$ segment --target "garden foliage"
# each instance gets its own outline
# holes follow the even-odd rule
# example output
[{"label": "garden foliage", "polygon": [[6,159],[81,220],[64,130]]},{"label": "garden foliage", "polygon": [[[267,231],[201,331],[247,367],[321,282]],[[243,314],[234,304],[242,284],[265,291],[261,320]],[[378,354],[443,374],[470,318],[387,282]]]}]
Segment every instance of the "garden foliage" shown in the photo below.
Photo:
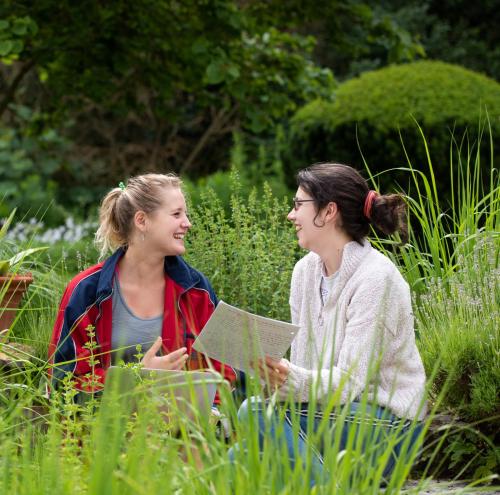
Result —
[{"label": "garden foliage", "polygon": [[[441,193],[449,193],[449,168],[451,139],[455,140],[463,157],[471,154],[479,139],[477,130],[480,122],[483,127],[491,125],[493,140],[500,135],[500,84],[480,74],[442,62],[422,61],[410,64],[390,67],[366,73],[339,86],[332,103],[318,100],[307,105],[297,112],[291,123],[290,150],[286,164],[290,175],[305,164],[321,161],[333,161],[351,164],[363,169],[363,156],[374,174],[392,168],[405,166],[409,155],[416,170],[424,170],[427,166],[427,151],[430,151],[435,174]],[[490,144],[484,140],[481,149],[483,171],[490,167]],[[384,176],[384,185],[399,180],[405,189],[405,175],[396,171]],[[429,150],[424,147],[417,122],[424,129]]]},{"label": "garden foliage", "polygon": [[[480,163],[476,157],[466,162],[467,173],[460,177],[461,188],[453,191],[454,202],[451,211],[440,201],[431,163],[425,173],[408,166],[405,171],[415,194],[408,198],[413,227],[410,231],[410,243],[395,251],[391,243],[373,237],[373,242],[397,262],[415,293],[414,307],[416,319],[417,343],[430,379],[430,403],[441,411],[446,411],[467,428],[450,423],[440,436],[440,453],[436,459],[435,444],[431,444],[428,451],[445,471],[479,479],[492,473],[498,466],[498,452],[494,445],[498,441],[500,373],[500,337],[498,324],[500,300],[499,272],[500,188],[495,170],[490,170],[490,192],[484,194],[480,187]],[[231,176],[230,210],[226,209],[217,194],[208,188],[201,192],[196,203],[189,207],[193,227],[186,239],[188,261],[208,276],[220,298],[227,302],[262,315],[289,320],[288,296],[291,273],[296,259],[302,254],[298,249],[294,232],[285,219],[289,206],[285,201],[276,198],[267,185],[260,194],[255,190],[248,195],[242,191],[237,166]],[[36,347],[33,375],[39,380],[58,300],[62,291],[61,270],[67,282],[73,273],[67,272],[69,262],[71,272],[84,268],[81,257],[74,249],[81,249],[84,240],[70,250],[67,242],[60,242],[50,248],[53,258],[32,289],[24,310],[11,335]],[[83,262],[88,265],[96,261],[96,251]],[[7,403],[6,393],[13,393],[10,385],[2,392]],[[258,471],[264,484],[266,473]],[[217,451],[219,462],[223,457],[223,451]],[[70,252],[61,257],[61,250]]]},{"label": "garden foliage", "polygon": [[227,213],[222,202],[213,190],[207,189],[201,194],[201,201],[191,210],[192,231],[188,234],[187,259],[208,276],[219,298],[229,303],[258,314],[289,321],[288,296],[292,270],[299,251],[295,238],[294,230],[287,225],[286,215],[290,208],[289,202],[283,198],[279,199],[274,196],[266,183],[260,195],[255,188],[246,199],[239,185],[239,178],[235,169],[230,180],[233,192],[230,201],[231,212]]}]

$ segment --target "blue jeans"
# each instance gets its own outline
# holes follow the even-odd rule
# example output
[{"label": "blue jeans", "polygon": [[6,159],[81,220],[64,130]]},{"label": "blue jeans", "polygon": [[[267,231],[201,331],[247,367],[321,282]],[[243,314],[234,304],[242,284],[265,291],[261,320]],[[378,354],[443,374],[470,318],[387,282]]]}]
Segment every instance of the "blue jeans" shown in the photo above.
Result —
[{"label": "blue jeans", "polygon": [[[253,426],[258,430],[259,440],[259,448],[262,453],[265,438],[270,439],[280,449],[286,449],[292,471],[299,458],[305,467],[309,456],[311,475],[311,485],[328,482],[332,474],[325,462],[324,454],[334,450],[335,455],[346,450],[356,450],[362,454],[362,469],[376,466],[378,462],[385,462],[382,478],[386,481],[392,472],[398,459],[402,456],[410,458],[420,446],[415,444],[422,441],[422,425],[408,420],[402,420],[384,407],[354,402],[326,414],[319,408],[310,411],[307,404],[292,404],[280,413],[277,409],[269,408],[269,402],[263,402],[253,397],[243,402],[238,412],[238,420],[242,423],[256,422]],[[230,460],[235,460],[235,451],[245,447],[238,443],[229,451]]]}]

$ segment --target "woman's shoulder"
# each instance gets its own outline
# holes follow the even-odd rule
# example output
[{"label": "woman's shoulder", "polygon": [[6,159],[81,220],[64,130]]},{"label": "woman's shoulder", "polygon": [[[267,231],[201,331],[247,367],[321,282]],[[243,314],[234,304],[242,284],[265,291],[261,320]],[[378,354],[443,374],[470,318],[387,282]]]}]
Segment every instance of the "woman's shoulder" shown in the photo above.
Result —
[{"label": "woman's shoulder", "polygon": [[316,253],[310,252],[300,259],[295,265],[294,270],[294,274],[299,274],[309,272],[319,266],[321,266],[321,259]]},{"label": "woman's shoulder", "polygon": [[389,257],[383,254],[375,248],[371,248],[370,251],[360,266],[359,274],[363,278],[372,282],[378,280],[384,283],[387,282],[395,283],[407,286],[407,283],[399,269]]},{"label": "woman's shoulder", "polygon": [[86,281],[90,283],[95,280],[96,280],[105,262],[100,262],[91,266],[80,272],[76,275],[69,281],[68,286],[77,286],[82,282]]}]

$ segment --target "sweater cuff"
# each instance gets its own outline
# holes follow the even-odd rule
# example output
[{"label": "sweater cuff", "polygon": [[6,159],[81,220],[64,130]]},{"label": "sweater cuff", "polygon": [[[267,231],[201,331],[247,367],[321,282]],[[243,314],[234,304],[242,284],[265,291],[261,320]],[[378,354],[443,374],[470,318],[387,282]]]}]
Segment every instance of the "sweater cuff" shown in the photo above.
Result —
[{"label": "sweater cuff", "polygon": [[289,373],[286,382],[279,388],[279,396],[281,400],[291,399],[295,401],[303,402],[307,402],[309,397],[309,389],[311,377],[311,373],[310,371],[295,365],[284,359],[289,368]]}]

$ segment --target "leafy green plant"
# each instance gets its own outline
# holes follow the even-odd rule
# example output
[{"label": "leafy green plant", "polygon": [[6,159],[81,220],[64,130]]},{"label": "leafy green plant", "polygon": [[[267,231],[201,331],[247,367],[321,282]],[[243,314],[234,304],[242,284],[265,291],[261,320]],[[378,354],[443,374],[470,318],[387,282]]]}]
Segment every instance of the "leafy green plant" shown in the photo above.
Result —
[{"label": "leafy green plant", "polygon": [[[304,106],[292,119],[289,153],[286,162],[289,177],[305,163],[321,161],[334,161],[351,164],[359,168],[363,168],[363,156],[367,159],[374,174],[391,169],[391,173],[378,178],[384,186],[398,182],[405,189],[408,177],[397,169],[406,165],[406,156],[410,156],[417,172],[426,170],[427,150],[422,141],[418,122],[425,131],[428,149],[434,165],[434,174],[442,196],[449,196],[449,179],[450,139],[458,142],[457,151],[465,158],[455,162],[455,166],[464,165],[470,150],[476,148],[480,151],[484,173],[488,170],[490,158],[494,158],[498,167],[498,157],[491,157],[489,143],[481,139],[481,130],[474,132],[481,120],[486,126],[488,114],[493,140],[500,135],[500,84],[480,74],[454,65],[433,61],[422,61],[364,73],[360,77],[349,80],[339,86],[333,102],[317,100]],[[401,137],[404,142],[404,150],[401,144]]]},{"label": "leafy green plant", "polygon": [[289,320],[288,295],[292,269],[299,253],[293,229],[286,226],[286,215],[289,209],[288,201],[274,197],[268,185],[264,185],[262,192],[258,195],[256,189],[252,190],[246,199],[242,189],[237,169],[233,169],[230,179],[230,186],[232,193],[230,200],[230,213],[227,212],[220,198],[210,189],[203,191],[199,202],[192,207],[191,216],[193,227],[187,238],[187,259],[197,268],[204,272],[212,283],[219,298],[229,303],[266,316]]},{"label": "leafy green plant", "polygon": [[[461,176],[462,186],[453,191],[453,210],[440,201],[431,167],[425,173],[408,166],[404,172],[414,181],[409,202],[413,224],[410,243],[397,253],[391,242],[373,241],[398,263],[416,293],[415,308],[419,347],[430,378],[432,404],[459,416],[466,426],[459,431],[448,429],[446,439],[427,446],[426,466],[417,487],[404,488],[411,466],[407,462],[398,466],[387,490],[391,493],[418,493],[429,473],[473,478],[477,481],[492,481],[491,473],[495,473],[498,452],[490,446],[497,444],[498,407],[499,332],[497,323],[499,302],[499,180],[492,168],[490,192],[484,192],[475,178],[478,165],[473,155],[468,163],[469,171]],[[2,445],[0,492],[33,494],[42,486],[56,493],[74,493],[76,484],[82,493],[155,493],[161,490],[202,493],[279,493],[283,470],[288,474],[284,491],[309,494],[310,471],[307,465],[286,472],[287,459],[280,449],[268,442],[260,456],[255,429],[236,421],[237,404],[227,392],[223,393],[222,412],[233,421],[235,438],[248,440],[248,450],[239,456],[235,467],[227,458],[227,445],[208,424],[195,430],[188,423],[178,439],[170,436],[152,410],[125,418],[119,396],[106,411],[92,411],[74,403],[69,391],[62,405],[51,404],[45,413],[46,425],[43,430],[34,419],[25,417],[19,412],[35,403],[47,404],[42,391],[45,356],[35,360],[30,372],[17,372],[22,384],[1,382],[0,399],[6,408],[0,409],[0,441]],[[289,207],[266,187],[263,193],[244,194],[236,169],[232,174],[229,212],[215,192],[206,189],[190,212],[193,228],[186,240],[189,261],[208,276],[220,298],[254,312],[287,320],[289,282],[294,262],[300,255],[293,230],[284,219]],[[45,278],[40,279],[40,291],[21,315],[22,338],[46,346],[65,278],[58,273],[65,266],[54,254]],[[389,451],[382,453],[375,467],[366,466],[356,449],[346,455],[333,446],[328,456],[338,475],[318,492],[373,494],[380,479],[380,466]],[[180,453],[187,446],[199,448],[200,460],[190,450]],[[258,384],[249,380],[249,392],[258,394]],[[76,269],[76,256],[71,254],[71,270]],[[433,417],[426,420],[427,429]]]},{"label": "leafy green plant", "polygon": [[68,144],[48,121],[47,115],[26,106],[13,104],[8,107],[12,116],[8,126],[4,124],[0,125],[0,194],[2,201],[0,208],[0,215],[5,215],[15,207],[24,216],[43,218],[46,223],[54,225],[64,222],[65,212],[62,203],[67,203],[70,196],[73,204],[81,206],[80,198],[75,185],[76,181],[71,181],[63,195],[56,180],[58,176],[76,176],[73,163],[69,163],[63,156]]},{"label": "leafy green plant", "polygon": [[[0,260],[0,276],[4,276],[16,269],[25,259],[34,254],[38,252],[43,251],[47,249],[47,247],[36,247],[23,250],[17,253],[8,259]],[[0,230],[0,243],[6,234],[8,229],[11,224],[16,212],[16,209],[14,209],[9,216],[5,221]]]},{"label": "leafy green plant", "polygon": [[[451,187],[449,204],[442,197],[430,153],[427,157],[426,170],[416,169],[407,154],[408,166],[399,170],[408,176],[409,189],[408,202],[411,224],[409,243],[396,250],[391,242],[379,240],[376,245],[399,264],[414,292],[414,304],[419,348],[428,374],[435,373],[430,396],[441,399],[441,408],[468,425],[450,432],[442,447],[443,458],[449,461],[441,465],[436,474],[457,469],[458,464],[464,468],[460,475],[479,478],[487,472],[494,472],[500,464],[499,450],[493,447],[500,441],[500,330],[499,324],[500,290],[499,278],[500,270],[500,177],[491,160],[489,170],[481,162],[481,153],[469,150],[464,160],[456,150],[457,143],[452,143],[448,163]],[[373,174],[367,163],[375,188],[381,175]],[[483,137],[493,153],[492,133],[489,140]],[[421,130],[422,147],[429,149]],[[482,174],[486,175],[487,187]]]},{"label": "leafy green plant", "polygon": [[[226,171],[221,170],[209,176],[198,178],[195,182],[183,177],[184,188],[192,205],[199,205],[203,200],[202,196],[210,189],[214,192],[228,214],[230,213],[234,182],[231,178],[235,173],[238,177],[237,191],[242,200],[246,200],[253,189],[256,189],[258,195],[263,194],[264,184],[271,190],[274,197],[281,200],[284,196],[293,196],[292,191],[287,188],[284,178],[282,156],[284,145],[284,133],[279,127],[275,138],[267,142],[252,143],[240,133],[235,133],[233,137],[234,143],[231,149],[230,169]],[[256,156],[252,154],[257,147]]]}]

